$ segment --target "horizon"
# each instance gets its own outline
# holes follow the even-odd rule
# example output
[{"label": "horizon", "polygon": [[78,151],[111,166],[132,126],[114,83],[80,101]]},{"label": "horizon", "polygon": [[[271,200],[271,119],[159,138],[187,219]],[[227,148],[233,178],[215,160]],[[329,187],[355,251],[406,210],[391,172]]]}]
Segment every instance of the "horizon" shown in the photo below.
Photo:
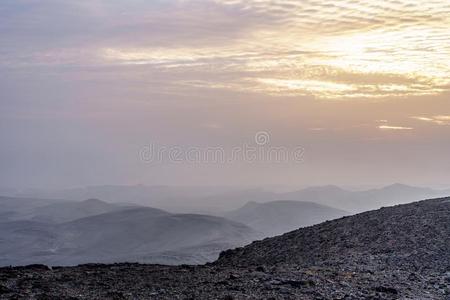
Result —
[{"label": "horizon", "polygon": [[[203,188],[214,189],[226,189],[230,191],[261,190],[277,193],[290,192],[312,189],[332,187],[347,191],[363,191],[380,189],[398,186],[403,187],[438,190],[450,190],[450,185],[446,184],[436,184],[432,186],[417,185],[399,182],[393,182],[395,183],[383,184],[372,184],[350,185],[326,184],[327,183],[316,185],[307,185],[303,186],[299,185],[266,185],[262,184],[258,185],[190,185],[150,184],[145,184],[141,183],[131,184],[108,184],[96,185],[76,186],[56,187],[52,188],[44,187],[22,187],[0,186],[0,192],[9,190],[14,192],[35,191],[53,191],[76,190],[82,189],[105,188],[111,187],[116,188],[133,188],[137,187],[154,188],[186,188],[199,189]],[[1,193],[0,196],[4,196]]]}]

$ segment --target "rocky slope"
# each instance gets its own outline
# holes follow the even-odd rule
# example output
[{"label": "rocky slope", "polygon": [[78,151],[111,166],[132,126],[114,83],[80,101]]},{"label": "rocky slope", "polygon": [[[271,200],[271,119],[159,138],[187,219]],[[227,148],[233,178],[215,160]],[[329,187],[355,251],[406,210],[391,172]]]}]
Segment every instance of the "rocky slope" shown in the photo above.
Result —
[{"label": "rocky slope", "polygon": [[217,262],[201,266],[166,266],[133,264],[95,265],[49,269],[44,266],[0,269],[0,298],[5,299],[172,299],[444,299],[450,299],[450,198],[443,198],[386,208],[336,220],[297,230],[277,237],[255,242],[245,247],[223,252]]},{"label": "rocky slope", "polygon": [[338,266],[359,265],[402,267],[421,270],[425,268],[436,270],[446,269],[450,268],[450,205],[449,200],[429,200],[410,204],[385,208],[335,220],[326,222],[319,225],[301,229],[273,238],[255,242],[246,247],[227,251],[222,254],[219,263],[223,265],[252,265],[285,263],[299,266],[326,265]]}]

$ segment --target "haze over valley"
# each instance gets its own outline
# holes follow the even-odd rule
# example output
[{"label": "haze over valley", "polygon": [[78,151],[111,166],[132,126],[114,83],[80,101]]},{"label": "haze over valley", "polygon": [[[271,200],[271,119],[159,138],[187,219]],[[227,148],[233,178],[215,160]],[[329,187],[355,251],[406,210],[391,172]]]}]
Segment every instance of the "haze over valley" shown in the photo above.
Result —
[{"label": "haze over valley", "polygon": [[[16,196],[0,196],[0,229],[1,233],[0,248],[0,266],[33,264],[60,265],[75,265],[85,263],[133,262],[167,264],[199,264],[214,261],[222,251],[245,245],[256,240],[286,233],[293,230],[364,211],[427,198],[434,198],[449,195],[450,191],[421,188],[398,184],[364,191],[349,191],[333,186],[313,187],[291,192],[275,192],[262,189],[217,188],[152,186],[104,186],[54,191],[34,191],[36,198],[30,198],[32,191],[9,191]],[[98,197],[108,201],[91,198],[80,200],[86,197]],[[29,198],[19,198],[21,194]]]}]

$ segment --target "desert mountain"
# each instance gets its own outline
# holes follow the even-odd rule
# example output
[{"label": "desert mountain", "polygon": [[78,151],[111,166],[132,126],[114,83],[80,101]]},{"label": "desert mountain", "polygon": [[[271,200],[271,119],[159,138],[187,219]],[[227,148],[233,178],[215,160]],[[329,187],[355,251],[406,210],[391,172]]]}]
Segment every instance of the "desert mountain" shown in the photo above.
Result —
[{"label": "desert mountain", "polygon": [[264,203],[250,202],[238,209],[230,212],[225,215],[226,218],[245,224],[263,233],[264,236],[273,236],[291,231],[295,229],[320,223],[324,221],[338,218],[348,214],[347,212],[330,207],[311,202],[290,201],[287,200],[283,201],[273,201]]},{"label": "desert mountain", "polygon": [[446,190],[436,190],[425,188],[410,186],[402,184],[394,184],[382,188],[359,191],[348,191],[335,186],[324,186],[307,188],[299,191],[281,194],[279,199],[284,199],[302,201],[309,201],[331,206],[355,213],[381,208],[381,207],[407,203],[424,199],[449,196],[450,191]]},{"label": "desert mountain", "polygon": [[51,204],[34,209],[31,219],[39,222],[58,223],[67,222],[86,217],[122,210],[129,209],[132,205],[118,205],[109,203],[96,199],[89,199],[82,201],[68,201]]},{"label": "desert mountain", "polygon": [[33,221],[17,221],[0,223],[0,231],[2,238],[0,242],[0,265],[20,265],[34,263],[43,263],[51,265],[73,265],[90,262],[110,262],[131,261],[172,264],[191,263],[202,263],[216,259],[222,250],[246,244],[257,237],[256,232],[245,225],[217,217],[203,215],[173,214],[157,209],[142,207],[138,207],[97,215],[59,224],[51,224]]},{"label": "desert mountain", "polygon": [[82,201],[71,201],[51,199],[32,198],[0,197],[0,216],[3,216],[2,221],[23,220],[27,220],[46,223],[60,223],[100,214],[128,209],[137,206],[130,204],[112,204],[96,199],[90,199]]},{"label": "desert mountain", "polygon": [[258,188],[248,189],[224,187],[187,187],[165,186],[147,186],[143,185],[127,186],[96,186],[53,191],[37,190],[28,190],[16,192],[16,196],[27,197],[57,199],[65,199],[75,201],[80,201],[91,198],[101,199],[109,203],[119,203],[126,202],[163,209],[175,213],[196,213],[222,215],[227,211],[233,210],[251,201],[261,203],[282,200],[288,200],[306,202],[314,202],[354,213],[381,208],[381,207],[433,198],[449,196],[450,190],[436,190],[399,184],[395,184],[381,188],[359,191],[350,191],[331,185],[325,186],[311,187],[291,192],[273,192]]},{"label": "desert mountain", "polygon": [[32,213],[36,208],[61,202],[63,200],[52,199],[30,198],[12,197],[4,196],[0,196],[0,220],[4,222],[6,221],[29,218]]}]

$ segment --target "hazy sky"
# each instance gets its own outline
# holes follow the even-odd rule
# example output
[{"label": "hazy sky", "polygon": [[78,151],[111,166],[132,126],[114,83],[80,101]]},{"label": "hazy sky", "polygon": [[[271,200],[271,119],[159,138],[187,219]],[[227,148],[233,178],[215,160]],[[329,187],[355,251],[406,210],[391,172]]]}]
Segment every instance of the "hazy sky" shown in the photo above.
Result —
[{"label": "hazy sky", "polygon": [[[448,183],[450,176],[450,3],[446,0],[339,0],[283,0],[146,0],[1,0],[0,6],[0,186],[27,187],[61,187],[104,184],[266,185],[271,184],[299,185],[332,184],[352,185],[400,182],[434,186]],[[282,147],[287,151],[303,147],[303,161],[228,161],[224,163],[161,160],[147,163],[142,161],[142,149],[151,144],[159,148],[179,147],[182,152],[194,148],[203,151],[209,147],[223,147],[224,151],[247,144],[253,145],[256,132],[266,132],[270,138],[265,147]]]}]

